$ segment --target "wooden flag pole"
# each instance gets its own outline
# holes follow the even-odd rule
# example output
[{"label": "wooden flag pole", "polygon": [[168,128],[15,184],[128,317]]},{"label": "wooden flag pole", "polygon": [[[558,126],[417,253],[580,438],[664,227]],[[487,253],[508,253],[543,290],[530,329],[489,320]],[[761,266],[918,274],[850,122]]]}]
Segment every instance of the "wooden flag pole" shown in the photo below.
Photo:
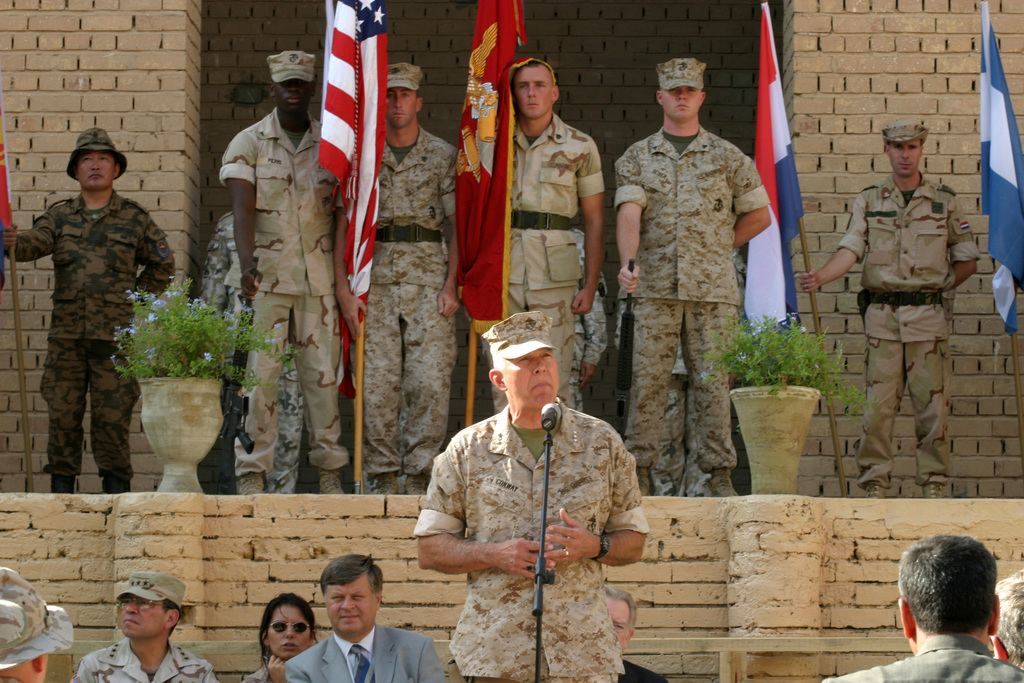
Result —
[{"label": "wooden flag pole", "polygon": [[475,422],[473,417],[475,405],[475,385],[477,365],[477,335],[471,323],[469,332],[467,389],[466,406],[466,421],[464,426],[468,427]]},{"label": "wooden flag pole", "polygon": [[354,494],[362,494],[363,472],[363,423],[364,403],[363,394],[365,365],[365,321],[360,318],[359,329],[359,335],[356,342],[355,401],[354,409],[355,413],[354,418],[355,423],[354,434]]},{"label": "wooden flag pole", "polygon": [[28,403],[24,365],[23,347],[17,272],[16,262],[12,251],[9,255],[9,271],[14,318],[17,364],[21,406],[24,455],[24,470],[26,474],[26,490],[29,494],[34,492],[33,470],[31,456],[31,437],[28,419]]},{"label": "wooden flag pole", "polygon": [[[826,401],[828,412],[833,445],[835,455],[837,472],[840,483],[842,498],[848,497],[848,487],[843,465],[834,406],[828,397]],[[809,272],[811,268],[803,219],[802,217],[798,219],[798,224],[804,263],[805,271]],[[816,292],[809,293],[816,334],[822,334],[820,318],[816,300]]]},{"label": "wooden flag pole", "polygon": [[1024,407],[1022,399],[1022,393],[1020,364],[1019,353],[1017,343],[1017,333],[1013,333],[1010,337],[1012,352],[1017,413],[1018,425],[1018,436],[1021,448],[1022,467],[1024,467]]}]

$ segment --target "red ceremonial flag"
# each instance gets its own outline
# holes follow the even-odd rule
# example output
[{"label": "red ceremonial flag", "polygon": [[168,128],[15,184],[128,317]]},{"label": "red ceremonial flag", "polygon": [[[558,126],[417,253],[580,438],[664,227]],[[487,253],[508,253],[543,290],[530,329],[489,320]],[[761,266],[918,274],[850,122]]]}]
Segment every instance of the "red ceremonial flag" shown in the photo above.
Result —
[{"label": "red ceremonial flag", "polygon": [[507,316],[510,225],[510,199],[515,119],[507,73],[514,59],[517,44],[526,43],[521,0],[480,0],[469,68],[468,86],[461,119],[456,182],[457,241],[460,255],[458,278],[461,298],[477,332],[481,333]]},{"label": "red ceremonial flag", "polygon": [[[369,286],[378,214],[379,171],[385,139],[384,121],[387,78],[387,21],[384,0],[339,0],[334,17],[330,53],[325,70],[326,91],[320,149],[320,164],[340,180],[339,191],[345,193],[348,222],[347,241],[343,248],[352,292],[366,302]],[[348,397],[355,397],[355,389],[349,369],[352,339],[344,320],[340,320],[343,349],[342,362],[338,370],[339,389]]]},{"label": "red ceremonial flag", "polygon": [[3,231],[11,224],[10,191],[10,183],[5,142],[4,115],[3,101],[2,72],[0,72],[0,289],[5,284],[3,235]]}]

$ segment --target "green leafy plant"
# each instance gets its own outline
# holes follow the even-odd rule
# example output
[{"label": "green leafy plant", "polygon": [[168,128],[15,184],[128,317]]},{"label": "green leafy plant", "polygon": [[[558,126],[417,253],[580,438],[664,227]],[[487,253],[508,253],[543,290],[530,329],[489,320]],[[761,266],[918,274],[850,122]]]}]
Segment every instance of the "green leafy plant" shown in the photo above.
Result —
[{"label": "green leafy plant", "polygon": [[[826,351],[824,335],[809,333],[794,317],[784,325],[769,317],[750,320],[732,316],[725,334],[713,334],[712,351],[706,355],[716,373],[728,373],[734,377],[737,386],[750,387],[771,386],[773,394],[788,386],[802,386],[817,389],[827,398],[846,407],[850,412],[857,413],[862,409],[865,399],[864,391],[840,381],[845,365],[841,346],[837,343],[833,354]],[[704,377],[706,381],[718,380],[712,377]]]},{"label": "green leafy plant", "polygon": [[220,379],[227,374],[238,381],[247,391],[261,384],[252,368],[243,370],[228,363],[236,349],[248,352],[253,350],[272,351],[275,345],[267,332],[254,327],[251,313],[236,314],[230,311],[223,313],[202,300],[189,298],[190,279],[173,283],[161,296],[139,291],[127,293],[133,305],[135,320],[127,327],[118,329],[115,336],[121,357],[116,359],[118,372],[123,376],[139,378],[195,378]]}]

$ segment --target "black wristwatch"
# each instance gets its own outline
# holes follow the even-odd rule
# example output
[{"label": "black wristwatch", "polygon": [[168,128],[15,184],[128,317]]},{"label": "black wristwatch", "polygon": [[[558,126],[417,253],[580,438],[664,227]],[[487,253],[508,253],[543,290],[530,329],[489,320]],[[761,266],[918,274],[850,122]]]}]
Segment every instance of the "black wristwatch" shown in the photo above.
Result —
[{"label": "black wristwatch", "polygon": [[610,538],[604,535],[600,535],[600,550],[598,554],[591,559],[599,560],[605,556],[610,551],[611,545]]}]

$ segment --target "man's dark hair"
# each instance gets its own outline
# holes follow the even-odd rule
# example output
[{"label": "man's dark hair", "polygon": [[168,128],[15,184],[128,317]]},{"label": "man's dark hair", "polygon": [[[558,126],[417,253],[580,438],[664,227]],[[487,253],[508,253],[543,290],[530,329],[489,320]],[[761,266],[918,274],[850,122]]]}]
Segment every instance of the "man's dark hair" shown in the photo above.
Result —
[{"label": "man's dark hair", "polygon": [[996,562],[991,553],[978,541],[968,536],[939,535],[917,541],[904,552],[899,565],[899,589],[901,597],[907,604],[920,630],[931,635],[950,633],[973,633],[984,630],[988,625],[995,604]]},{"label": "man's dark hair", "polygon": [[1000,603],[1000,617],[997,634],[1005,649],[1010,662],[1019,667],[1024,668],[1024,570],[1008,578],[1001,581],[997,584],[996,590]]},{"label": "man's dark hair", "polygon": [[383,578],[381,569],[375,564],[371,556],[351,554],[336,558],[329,563],[322,573],[320,581],[321,590],[324,594],[330,585],[347,585],[366,575],[371,589],[374,595],[380,595],[383,585]]}]

